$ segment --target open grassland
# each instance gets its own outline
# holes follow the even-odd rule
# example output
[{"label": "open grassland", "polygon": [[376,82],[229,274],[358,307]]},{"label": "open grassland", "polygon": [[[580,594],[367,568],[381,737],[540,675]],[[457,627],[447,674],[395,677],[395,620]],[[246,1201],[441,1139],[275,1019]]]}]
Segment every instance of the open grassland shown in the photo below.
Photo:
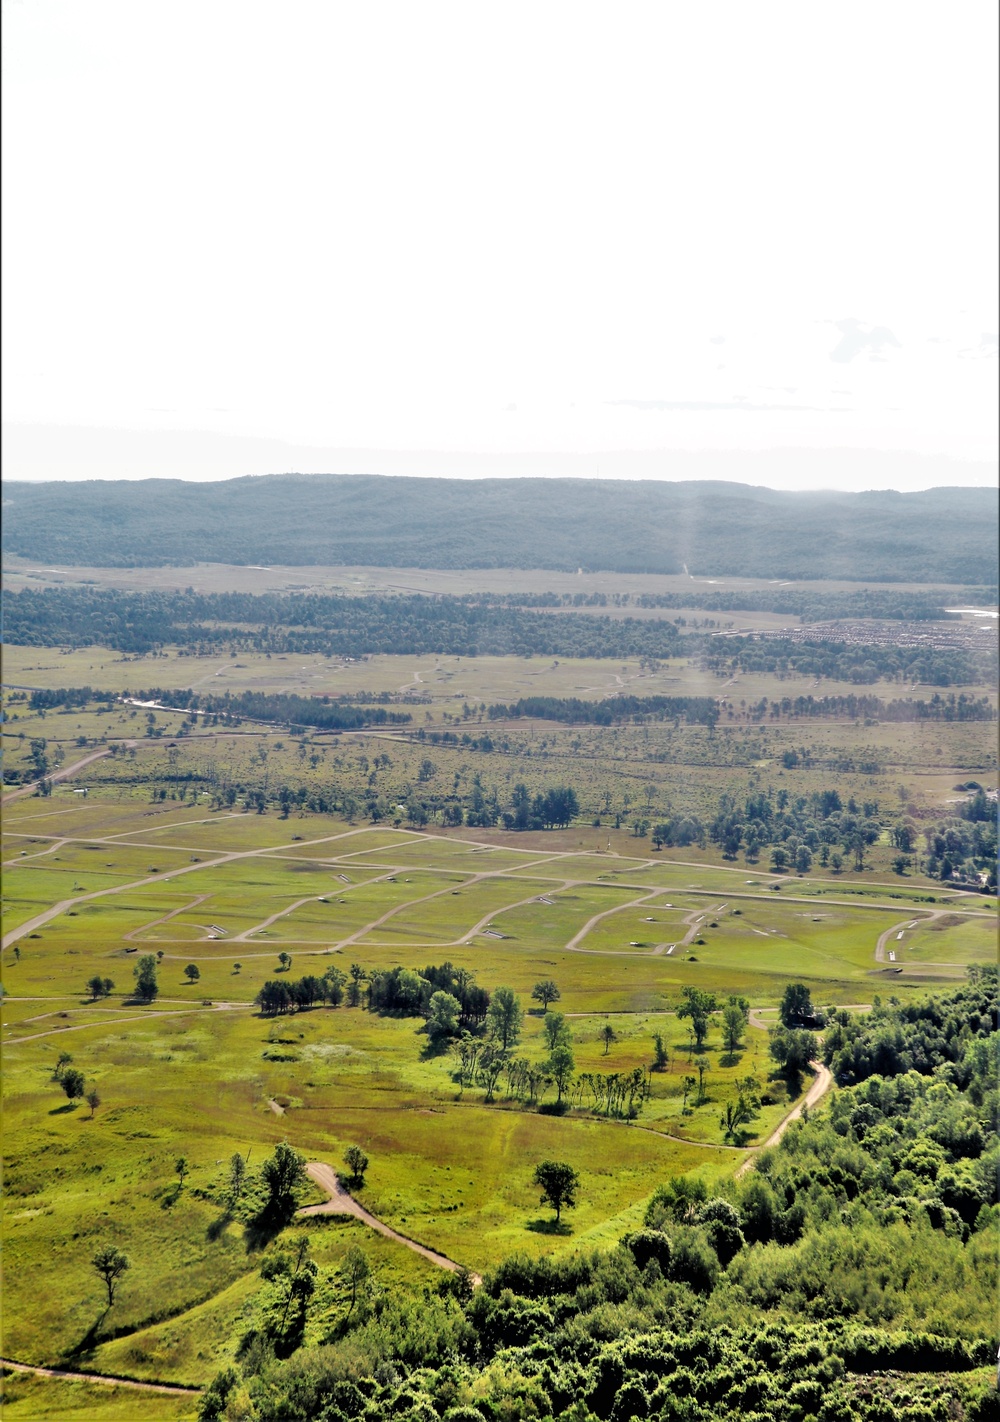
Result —
[{"label": "open grassland", "polygon": [[194,1422],[197,1416],[198,1398],[192,1395],[138,1392],[123,1385],[113,1386],[80,1381],[66,1381],[26,1374],[10,1373],[3,1378],[2,1407],[5,1422],[135,1422],[136,1418],[153,1419],[157,1422]]},{"label": "open grassland", "polygon": [[[634,659],[618,662],[605,658],[374,654],[355,660],[322,655],[242,652],[237,655],[187,655],[170,648],[155,654],[120,656],[102,646],[63,651],[13,645],[4,646],[4,680],[8,685],[35,688],[87,686],[105,690],[160,688],[190,689],[212,697],[245,690],[350,697],[362,692],[398,694],[419,699],[413,710],[423,719],[428,708],[437,722],[444,711],[461,712],[463,703],[509,703],[528,696],[578,697],[593,701],[617,694],[727,697],[731,706],[759,701],[762,696],[848,695],[860,689],[852,682],[797,673],[743,672],[733,678],[701,667],[699,657],[677,655],[650,667]],[[48,712],[43,722],[55,738],[99,733],[102,728],[145,735],[146,711],[116,708],[109,712]],[[879,679],[861,690],[890,700],[909,694],[932,695],[934,689]],[[796,625],[797,620],[769,614],[741,614],[733,627]],[[36,718],[20,707],[13,728],[37,733]],[[646,616],[673,618],[679,615],[674,609],[646,611]],[[156,712],[158,725],[175,726],[170,712]],[[975,695],[995,695],[995,686],[972,687]],[[631,617],[643,610],[627,609]]]},{"label": "open grassland", "polygon": [[[3,998],[5,1201],[4,1352],[18,1361],[198,1386],[231,1361],[257,1310],[264,1242],[226,1212],[221,1195],[229,1156],[250,1150],[252,1171],[280,1139],[338,1168],[346,1145],[359,1143],[372,1159],[359,1199],[399,1232],[479,1271],[516,1249],[535,1255],[614,1240],[639,1223],[654,1186],[677,1172],[698,1170],[708,1184],[731,1175],[750,1153],[726,1143],[719,1120],[743,1076],[770,1073],[765,1030],[790,979],[808,983],[817,1006],[869,1004],[877,992],[910,1001],[996,955],[996,901],[892,870],[889,838],[871,847],[865,872],[778,874],[695,847],[656,850],[631,824],[680,812],[709,814],[721,794],[785,789],[793,797],[829,787],[918,816],[950,814],[959,780],[995,783],[995,728],[985,725],[719,724],[714,735],[691,726],[577,727],[479,720],[479,703],[536,693],[598,697],[622,690],[750,697],[809,691],[803,678],[726,687],[681,660],[650,676],[635,664],[385,658],[338,666],[325,660],[149,658],[127,665],[109,655],[7,648],[8,679],[38,685],[194,684],[193,671],[222,685],[399,691],[429,696],[409,731],[328,736],[201,729],[180,739],[178,714],[157,712],[154,737],[141,710],[29,715],[21,702],[3,744],[26,762],[32,736],[45,737],[69,765],[107,737],[136,747],[88,766],[84,777],[5,806]],[[263,983],[359,965],[368,973],[448,961],[490,989],[509,984],[528,1008],[534,983],[552,977],[572,1031],[576,1078],[564,1115],[526,1108],[501,1077],[492,1105],[480,1085],[462,1087],[453,1054],[433,1048],[418,1017],[384,1017],[346,1005],[263,1019],[254,1001]],[[506,805],[514,783],[575,785],[583,813],[569,828],[537,833],[411,825],[399,808],[415,788],[466,794],[475,778]],[[362,1243],[385,1294],[436,1286],[434,1266],[350,1218],[317,1217],[284,1232],[291,1243],[308,1229],[321,1278],[305,1341],[333,1337],[349,1306],[339,1267],[350,1244]],[[5,1378],[5,1418],[192,1419],[189,1399],[23,1376]],[[727,1053],[714,1017],[699,1070],[687,1020],[675,1015],[685,986],[746,996],[755,1010],[739,1051]],[[218,787],[234,783],[348,790],[359,802],[352,815],[219,809]],[[580,1076],[650,1067],[657,1033],[667,1056],[634,1123],[599,1116]],[[583,1183],[566,1235],[551,1233],[530,1176],[547,1156],[571,1162]],[[89,1259],[105,1242],[123,1248],[133,1263],[109,1312]],[[745,1144],[758,1146],[794,1106],[782,1081],[770,1080]],[[51,1072],[63,1050],[101,1096],[96,1111],[68,1102]],[[516,1054],[537,1068],[547,1056],[541,1011],[529,1011]],[[159,997],[147,1006],[131,997],[134,965],[147,953],[156,955]],[[419,728],[492,736],[494,751],[416,740]],[[363,823],[362,797],[374,787],[391,809],[379,826]],[[94,974],[115,983],[109,997],[92,1001],[84,986]],[[174,1167],[181,1154],[191,1163],[182,1189]]]},{"label": "open grassland", "polygon": [[[564,572],[552,569],[508,568],[440,569],[342,565],[320,565],[257,567],[219,563],[199,563],[187,567],[117,568],[95,567],[43,568],[35,561],[12,554],[5,557],[4,578],[11,587],[75,585],[107,587],[139,591],[152,589],[183,590],[192,586],[196,592],[332,592],[360,594],[401,591],[459,595],[481,591],[504,593],[550,591],[561,594],[668,593],[678,593],[708,587],[741,591],[774,589],[774,581],[733,575],[712,578],[687,575],[609,571]],[[819,593],[856,590],[856,581],[811,579],[807,586]],[[926,583],[868,583],[864,586],[910,592],[926,592]],[[803,587],[801,583],[782,580],[783,587]],[[741,612],[742,619],[755,615]],[[939,585],[945,594],[949,585]]]}]

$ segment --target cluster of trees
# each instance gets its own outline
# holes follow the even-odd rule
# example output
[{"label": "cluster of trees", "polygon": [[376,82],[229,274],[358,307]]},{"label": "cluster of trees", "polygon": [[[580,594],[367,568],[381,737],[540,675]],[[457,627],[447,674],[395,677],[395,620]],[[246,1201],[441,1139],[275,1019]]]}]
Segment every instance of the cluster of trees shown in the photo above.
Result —
[{"label": "cluster of trees", "polygon": [[[498,1417],[564,1417],[619,1422],[656,1417],[688,1422],[749,1418],[780,1422],[884,1422],[888,1417],[933,1422],[947,1415],[978,1422],[995,1417],[995,1288],[998,1200],[996,972],[925,1004],[925,1014],[897,1019],[905,1038],[930,1016],[966,1021],[966,1043],[985,1058],[965,1076],[965,1052],[916,1071],[901,1061],[833,1094],[827,1111],[792,1125],[778,1146],[759,1152],[749,1175],[707,1187],[702,1171],[664,1181],[651,1195],[643,1222],[613,1247],[542,1256],[515,1254],[487,1273],[479,1290],[454,1275],[442,1280],[439,1292],[409,1299],[397,1289],[370,1296],[351,1315],[351,1326],[285,1360],[259,1348],[202,1399],[203,1422],[235,1414],[237,1397],[252,1405],[259,1422],[293,1422],[320,1415],[329,1422],[385,1417],[475,1422]],[[535,1175],[544,1202],[563,1211],[585,1186],[565,1162],[543,1161]],[[808,1003],[793,993],[784,1015],[800,1019]]]},{"label": "cluster of trees", "polygon": [[715,697],[685,697],[616,695],[601,701],[586,701],[579,698],[563,698],[548,696],[527,697],[510,704],[498,703],[489,706],[488,715],[492,720],[525,718],[542,719],[572,724],[611,725],[615,723],[671,720],[678,726],[682,720],[689,724],[715,725],[719,717],[719,708]]},{"label": "cluster of trees", "polygon": [[959,807],[959,816],[946,819],[926,830],[927,851],[925,865],[927,874],[945,881],[956,881],[979,887],[981,883],[995,893],[997,881],[997,801],[988,797],[978,785],[972,800]]},{"label": "cluster of trees", "polygon": [[91,1119],[102,1100],[96,1088],[92,1087],[88,1090],[83,1072],[73,1066],[73,1058],[69,1053],[61,1051],[51,1074],[51,1080],[60,1086],[71,1106],[81,1099],[85,1099],[90,1108]]},{"label": "cluster of trees", "polygon": [[[863,868],[867,849],[878,840],[882,831],[878,800],[859,804],[850,796],[845,808],[838,790],[830,789],[792,797],[789,791],[765,789],[749,794],[740,805],[728,792],[720,797],[715,817],[691,842],[704,844],[706,836],[722,848],[723,857],[733,861],[742,849],[747,864],[756,864],[762,853],[770,850],[770,865],[775,872],[791,870],[806,874],[817,857],[821,866],[841,870],[846,855],[851,857],[855,869]],[[667,824],[663,844],[677,843],[677,829]]]},{"label": "cluster of trees", "polygon": [[100,705],[111,706],[117,699],[116,693],[84,686],[84,687],[32,690],[28,698],[28,704],[31,711],[44,711],[57,708],[74,709],[82,708],[95,703]]},{"label": "cluster of trees", "polygon": [[795,674],[818,678],[829,678],[865,686],[884,679],[938,686],[990,684],[996,677],[996,643],[984,649],[945,648],[935,649],[924,646],[898,646],[866,642],[862,644],[818,638],[760,640],[751,636],[713,637],[702,652],[704,665],[721,676],[731,677],[739,673]]},{"label": "cluster of trees", "polygon": [[[856,1017],[845,1013],[835,1014],[824,1038],[824,1059],[839,1083],[854,1084],[876,1074],[886,1076],[913,1071],[926,1075],[934,1074],[970,1093],[973,1108],[986,1104],[995,1122],[997,1109],[996,1066],[997,968],[969,968],[969,982],[960,988],[916,1003],[883,1002],[876,997],[871,1013]],[[992,1094],[983,1094],[983,1083],[991,1080]]]},{"label": "cluster of trees", "polygon": [[266,980],[254,999],[264,1016],[282,1015],[291,1011],[306,1009],[319,1004],[328,1004],[337,1008],[344,1001],[347,977],[338,967],[330,966],[321,977],[310,973],[296,980],[286,978]]},{"label": "cluster of trees", "polygon": [[[765,611],[798,616],[806,623],[840,619],[870,619],[911,621],[948,620],[959,615],[946,611],[944,603],[960,597],[962,605],[988,605],[997,602],[996,587],[965,588],[960,594],[938,590],[916,591],[897,588],[866,588],[850,591],[836,591],[805,584],[795,588],[772,588],[712,590],[697,584],[692,589],[677,593],[637,593],[631,601],[638,607],[673,609],[693,608],[709,611]],[[623,594],[623,601],[627,606],[629,595]]]},{"label": "cluster of trees", "polygon": [[810,695],[788,696],[772,700],[766,697],[746,708],[746,713],[752,721],[761,721],[769,716],[771,720],[825,718],[912,723],[930,721],[960,722],[997,720],[997,714],[988,697],[951,693],[945,697],[936,691],[929,699],[895,699],[888,701],[873,695],[854,694],[817,697]]},{"label": "cluster of trees", "polygon": [[158,701],[173,707],[209,715],[217,722],[238,724],[244,719],[271,724],[327,730],[357,729],[368,726],[403,725],[412,722],[411,713],[390,711],[371,701],[364,705],[353,705],[330,696],[306,697],[291,693],[269,693],[253,691],[227,692],[221,696],[197,694],[189,690],[177,691],[154,689],[140,693],[137,699]]}]

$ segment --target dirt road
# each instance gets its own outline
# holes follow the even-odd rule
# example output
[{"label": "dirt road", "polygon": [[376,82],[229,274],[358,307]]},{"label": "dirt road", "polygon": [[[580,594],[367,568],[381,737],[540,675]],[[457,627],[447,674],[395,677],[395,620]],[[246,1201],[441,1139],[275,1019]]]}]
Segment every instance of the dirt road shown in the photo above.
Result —
[{"label": "dirt road", "polygon": [[[97,760],[110,754],[110,747],[104,747],[91,753],[80,760],[51,773],[44,778],[52,782],[59,782],[64,780]],[[1,803],[5,805],[21,798],[26,797],[35,793],[41,781],[37,780],[3,795]]]},{"label": "dirt road", "polygon": [[[381,1234],[403,1245],[439,1267],[457,1273],[463,1266],[403,1235],[389,1227],[359,1204],[349,1192],[342,1186],[336,1173],[330,1165],[320,1162],[311,1162],[306,1165],[307,1174],[330,1196],[328,1203],[301,1208],[297,1213],[301,1217],[337,1214],[354,1216]],[[477,1287],[483,1282],[478,1274],[471,1273],[473,1285]]]},{"label": "dirt road", "polygon": [[[793,1121],[801,1117],[804,1109],[811,1108],[819,1102],[833,1084],[832,1074],[819,1060],[812,1060],[809,1064],[816,1074],[816,1078],[803,1099],[782,1121],[779,1125],[758,1149],[776,1145]],[[737,1179],[754,1166],[752,1157],[734,1173]]]},{"label": "dirt road", "polygon": [[199,1396],[202,1389],[178,1385],[156,1384],[107,1375],[84,1372],[75,1372],[28,1365],[0,1358],[0,1368],[53,1379],[91,1383],[169,1395]]}]

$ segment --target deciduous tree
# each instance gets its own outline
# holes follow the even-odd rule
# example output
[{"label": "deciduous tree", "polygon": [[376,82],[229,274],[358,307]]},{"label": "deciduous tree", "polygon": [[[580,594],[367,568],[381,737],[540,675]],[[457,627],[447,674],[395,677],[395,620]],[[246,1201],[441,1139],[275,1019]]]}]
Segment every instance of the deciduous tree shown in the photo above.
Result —
[{"label": "deciduous tree", "polygon": [[549,1005],[553,1002],[560,1000],[561,992],[553,980],[549,979],[537,982],[532,989],[532,999],[541,1003],[543,1008],[543,1012],[547,1012]]},{"label": "deciduous tree", "polygon": [[577,1173],[568,1163],[548,1160],[542,1162],[536,1167],[533,1180],[542,1190],[541,1203],[550,1205],[556,1211],[556,1223],[560,1222],[562,1208],[575,1206],[579,1180]]},{"label": "deciduous tree", "polygon": [[113,1306],[115,1294],[121,1276],[131,1267],[129,1259],[122,1251],[113,1246],[103,1246],[92,1258],[92,1265],[102,1278],[107,1290],[109,1308]]},{"label": "deciduous tree", "polygon": [[500,1046],[503,1051],[507,1052],[515,1046],[519,1038],[524,1014],[520,1001],[511,988],[500,986],[493,992],[487,1014],[488,1033]]},{"label": "deciduous tree", "polygon": [[351,1144],[344,1152],[344,1160],[351,1172],[352,1183],[360,1186],[369,1164],[369,1158],[359,1146]]}]

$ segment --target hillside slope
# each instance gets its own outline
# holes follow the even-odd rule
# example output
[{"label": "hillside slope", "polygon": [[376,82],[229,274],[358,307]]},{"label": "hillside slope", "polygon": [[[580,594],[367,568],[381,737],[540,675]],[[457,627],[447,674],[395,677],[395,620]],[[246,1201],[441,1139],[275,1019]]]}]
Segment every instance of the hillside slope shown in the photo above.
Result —
[{"label": "hillside slope", "polygon": [[345,564],[461,568],[504,566],[670,573],[723,574],[761,577],[988,583],[996,578],[998,491],[984,488],[938,489],[915,493],[787,493],[732,483],[521,479],[468,480],[288,474],[204,484],[170,480],[9,483],[4,486],[3,546],[6,552],[60,565],[141,566],[221,562],[243,564]]}]

